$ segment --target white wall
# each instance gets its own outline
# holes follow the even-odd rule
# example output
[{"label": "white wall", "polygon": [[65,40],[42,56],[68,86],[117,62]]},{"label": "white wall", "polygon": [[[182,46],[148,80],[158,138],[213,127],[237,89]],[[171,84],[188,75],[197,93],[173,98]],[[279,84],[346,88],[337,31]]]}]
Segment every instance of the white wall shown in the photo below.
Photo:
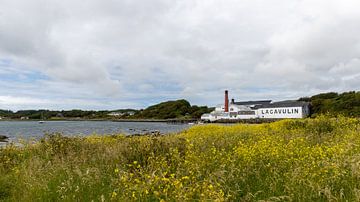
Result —
[{"label": "white wall", "polygon": [[302,107],[281,107],[277,108],[262,108],[257,110],[257,114],[259,118],[303,118],[303,112]]},{"label": "white wall", "polygon": [[[251,109],[250,107],[243,105],[229,104],[229,112],[233,112],[244,111],[250,111]],[[232,109],[234,110],[231,110]]]},{"label": "white wall", "polygon": [[256,115],[237,115],[237,119],[254,119],[259,117],[255,114]]},{"label": "white wall", "polygon": [[224,105],[217,105],[215,109],[216,112],[224,112],[225,110],[223,109],[225,109]]}]

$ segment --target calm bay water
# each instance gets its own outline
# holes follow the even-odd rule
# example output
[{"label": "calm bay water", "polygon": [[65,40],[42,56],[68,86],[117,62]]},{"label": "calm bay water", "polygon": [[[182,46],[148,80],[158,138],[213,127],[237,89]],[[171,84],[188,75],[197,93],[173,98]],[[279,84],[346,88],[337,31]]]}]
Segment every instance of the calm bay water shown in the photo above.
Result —
[{"label": "calm bay water", "polygon": [[189,125],[183,124],[173,124],[154,122],[122,122],[100,121],[53,121],[45,122],[41,124],[37,121],[0,121],[0,135],[5,135],[11,138],[9,140],[24,139],[30,139],[34,138],[37,139],[42,138],[44,134],[49,133],[61,133],[68,136],[77,135],[90,135],[95,133],[100,135],[105,134],[127,134],[144,133],[147,131],[152,131],[157,130],[163,133],[168,133],[179,132],[189,127]]}]

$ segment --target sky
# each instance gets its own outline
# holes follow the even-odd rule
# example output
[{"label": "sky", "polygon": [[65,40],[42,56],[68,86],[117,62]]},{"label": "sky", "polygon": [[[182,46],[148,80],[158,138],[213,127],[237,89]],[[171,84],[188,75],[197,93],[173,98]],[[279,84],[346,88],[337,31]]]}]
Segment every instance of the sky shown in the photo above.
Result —
[{"label": "sky", "polygon": [[223,102],[223,91],[228,88],[230,97],[239,100],[271,99],[276,100],[295,99],[323,92],[359,91],[360,85],[360,0],[170,0],[51,0],[0,0],[0,109],[18,110],[23,109],[82,109],[93,110],[131,108],[140,109],[166,100],[187,99],[191,104],[212,106]]}]

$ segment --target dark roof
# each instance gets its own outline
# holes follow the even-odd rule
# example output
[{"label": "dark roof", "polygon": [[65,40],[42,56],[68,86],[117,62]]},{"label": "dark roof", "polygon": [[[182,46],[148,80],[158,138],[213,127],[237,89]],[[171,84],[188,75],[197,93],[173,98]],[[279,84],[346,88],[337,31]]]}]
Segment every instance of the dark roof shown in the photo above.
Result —
[{"label": "dark roof", "polygon": [[309,106],[310,103],[309,102],[297,101],[290,100],[288,101],[284,101],[271,103],[267,104],[259,105],[255,106],[253,109],[265,108],[269,108],[286,107],[300,107]]},{"label": "dark roof", "polygon": [[234,102],[234,104],[239,105],[259,105],[270,104],[271,102],[271,100],[260,100],[258,101],[248,101]]}]

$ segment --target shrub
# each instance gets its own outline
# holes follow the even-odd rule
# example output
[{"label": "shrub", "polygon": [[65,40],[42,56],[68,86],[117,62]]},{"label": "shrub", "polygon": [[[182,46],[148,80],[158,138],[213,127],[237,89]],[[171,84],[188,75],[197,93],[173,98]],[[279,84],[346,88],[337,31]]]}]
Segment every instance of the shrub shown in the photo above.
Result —
[{"label": "shrub", "polygon": [[329,201],[333,200],[346,201],[360,201],[360,177],[360,120],[351,118],[322,116],[315,119],[291,120],[284,120],[272,123],[252,125],[238,124],[225,126],[212,124],[193,127],[181,133],[156,137],[148,136],[127,137],[120,135],[109,136],[65,137],[59,134],[49,135],[35,144],[27,144],[22,147],[8,146],[0,149],[0,200],[9,201],[59,200],[72,201],[187,201]]}]

